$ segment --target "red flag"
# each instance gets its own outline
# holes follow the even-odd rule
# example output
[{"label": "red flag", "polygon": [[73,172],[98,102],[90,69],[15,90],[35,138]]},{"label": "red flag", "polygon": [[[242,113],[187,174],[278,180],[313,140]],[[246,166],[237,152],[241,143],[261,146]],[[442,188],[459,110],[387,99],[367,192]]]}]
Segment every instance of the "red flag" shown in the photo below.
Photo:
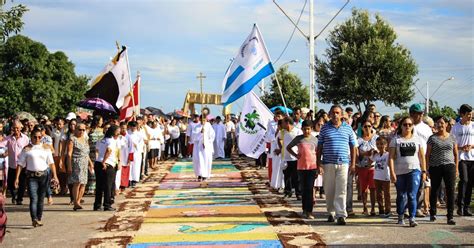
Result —
[{"label": "red flag", "polygon": [[140,104],[139,92],[140,84],[140,77],[138,77],[136,82],[134,83],[133,88],[133,97],[131,93],[127,95],[124,100],[124,104],[120,111],[120,121],[126,120],[130,120],[135,114],[135,116],[139,114]]}]

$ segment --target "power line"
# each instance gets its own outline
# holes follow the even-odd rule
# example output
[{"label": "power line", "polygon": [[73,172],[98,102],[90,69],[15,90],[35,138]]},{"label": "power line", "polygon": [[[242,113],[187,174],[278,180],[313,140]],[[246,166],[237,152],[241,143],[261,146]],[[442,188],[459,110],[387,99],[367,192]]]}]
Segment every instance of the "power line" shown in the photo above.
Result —
[{"label": "power line", "polygon": [[[300,14],[292,32],[284,48],[278,57],[274,62],[275,65],[280,59],[285,52],[289,45],[297,29],[301,18],[307,3],[307,0],[305,0],[304,4],[300,12]],[[278,4],[277,6],[279,7]]]}]

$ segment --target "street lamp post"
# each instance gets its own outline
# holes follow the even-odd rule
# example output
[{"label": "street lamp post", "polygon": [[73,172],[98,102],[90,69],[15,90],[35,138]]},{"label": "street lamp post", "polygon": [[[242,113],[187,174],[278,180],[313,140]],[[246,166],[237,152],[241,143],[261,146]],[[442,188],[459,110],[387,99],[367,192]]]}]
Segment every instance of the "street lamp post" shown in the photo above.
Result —
[{"label": "street lamp post", "polygon": [[438,87],[433,93],[430,97],[429,92],[429,82],[426,83],[427,92],[426,96],[426,114],[429,114],[429,110],[430,98],[432,98],[434,95],[440,88],[445,82],[452,80],[454,80],[454,77],[451,77],[447,79],[441,82],[441,83]]}]

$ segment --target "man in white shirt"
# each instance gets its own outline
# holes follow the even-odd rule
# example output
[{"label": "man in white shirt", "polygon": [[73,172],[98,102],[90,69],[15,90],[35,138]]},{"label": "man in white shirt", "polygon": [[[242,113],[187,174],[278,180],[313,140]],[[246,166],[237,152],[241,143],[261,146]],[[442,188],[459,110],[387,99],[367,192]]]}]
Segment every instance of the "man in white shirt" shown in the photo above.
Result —
[{"label": "man in white shirt", "polygon": [[283,118],[283,114],[280,110],[276,110],[274,114],[274,118],[273,120],[268,122],[265,137],[267,152],[267,158],[268,176],[270,183],[271,184],[272,184],[271,180],[273,171],[273,167],[278,168],[279,168],[279,165],[273,165],[273,156],[278,156],[272,152],[276,149],[277,149],[275,139],[276,141],[276,134],[278,126],[278,120],[282,119]]},{"label": "man in white shirt", "polygon": [[21,170],[26,169],[26,176],[28,179],[28,190],[30,201],[29,209],[33,227],[42,226],[42,218],[44,203],[47,187],[47,178],[48,180],[47,171],[48,167],[50,167],[54,180],[58,181],[51,149],[50,146],[41,144],[42,135],[40,130],[31,131],[31,144],[25,147],[21,153],[18,161],[18,165],[16,171],[15,188],[19,188]]},{"label": "man in white shirt", "polygon": [[187,128],[186,134],[188,143],[187,150],[187,155],[192,157],[194,140],[193,135],[193,131],[196,125],[200,124],[199,117],[199,115],[193,115],[193,120],[188,123]]},{"label": "man in white shirt", "polygon": [[[292,155],[288,152],[284,151],[288,145],[297,135],[301,135],[302,133],[301,129],[300,129],[295,126],[292,118],[287,116],[283,120],[283,128],[287,131],[284,137],[282,149],[284,152],[284,160],[287,164],[287,167],[283,171],[284,175],[285,187],[285,197],[292,197],[292,188],[295,188],[295,193],[297,200],[301,201],[301,194],[298,177],[297,170],[297,158]],[[293,146],[293,151],[297,154],[298,152],[298,148]]]},{"label": "man in white shirt", "polygon": [[225,157],[225,153],[224,149],[226,138],[226,132],[225,125],[220,121],[222,121],[220,116],[217,116],[215,120],[217,121],[212,125],[215,133],[214,148],[214,158],[217,159],[221,159]]},{"label": "man in white shirt", "polygon": [[459,177],[457,203],[458,208],[457,213],[461,216],[473,216],[469,209],[471,201],[472,190],[474,182],[474,122],[472,122],[472,107],[467,104],[460,105],[460,111],[461,120],[452,127],[451,134],[456,138],[459,154]]},{"label": "man in white shirt", "polygon": [[143,139],[143,143],[142,143],[140,148],[142,152],[141,172],[141,176],[140,179],[141,179],[146,175],[148,175],[148,169],[147,150],[148,152],[149,131],[150,127],[147,124],[147,119],[146,117],[138,116],[137,118],[138,130]]},{"label": "man in white shirt", "polygon": [[130,148],[130,153],[132,153],[133,160],[130,163],[130,175],[131,187],[135,187],[136,183],[140,181],[140,177],[142,160],[142,154],[144,143],[144,139],[142,134],[138,130],[138,125],[136,121],[132,121],[128,123],[129,129]]},{"label": "man in white shirt", "polygon": [[226,139],[225,148],[225,156],[226,158],[230,158],[232,152],[236,129],[234,122],[231,119],[231,117],[228,113],[225,118]]},{"label": "man in white shirt", "polygon": [[148,159],[148,164],[152,167],[150,168],[154,168],[157,163],[159,156],[159,151],[164,140],[163,134],[163,130],[158,126],[158,122],[156,121],[152,121],[152,127],[148,130],[149,135],[148,150],[149,150],[147,155]]},{"label": "man in white shirt", "polygon": [[[431,128],[426,124],[421,120],[423,120],[424,106],[421,104],[412,104],[409,110],[410,116],[413,120],[414,126],[414,136],[420,137],[422,147],[424,152],[426,152],[428,138],[433,134]],[[416,217],[425,217],[425,214],[421,211],[422,205],[425,201],[425,197],[429,197],[429,195],[425,193],[425,185],[426,185],[424,181],[421,181],[419,190],[417,194],[417,200],[418,198]],[[425,171],[421,173],[426,173]]]}]

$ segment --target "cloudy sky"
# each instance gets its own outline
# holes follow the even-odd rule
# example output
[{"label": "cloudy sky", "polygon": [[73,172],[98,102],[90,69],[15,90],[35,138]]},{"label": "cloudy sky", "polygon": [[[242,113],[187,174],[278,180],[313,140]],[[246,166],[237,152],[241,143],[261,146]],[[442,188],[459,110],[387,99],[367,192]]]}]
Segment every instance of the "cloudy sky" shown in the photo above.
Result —
[{"label": "cloudy sky", "polygon": [[[293,30],[292,25],[271,0],[136,0],[132,1],[118,0],[57,0],[25,1],[15,0],[13,4],[24,3],[30,10],[25,16],[25,29],[21,33],[45,44],[50,51],[63,50],[75,65],[77,73],[95,76],[116,52],[115,41],[128,46],[133,78],[139,70],[142,76],[142,106],[154,106],[163,108],[167,112],[182,107],[186,91],[199,91],[199,82],[195,77],[202,71],[207,77],[204,82],[204,91],[214,93],[221,93],[221,83],[230,59],[235,56],[238,48],[251,30],[253,23],[258,23],[271,57],[275,59],[280,55]],[[348,5],[316,42],[316,53],[322,57],[327,46],[325,40],[329,30],[349,17],[352,8],[361,8],[380,13],[394,28],[398,35],[398,41],[410,50],[419,67],[417,87],[426,95],[426,81],[430,84],[430,94],[447,78],[454,76],[455,80],[446,82],[432,98],[441,104],[456,107],[463,103],[474,103],[473,81],[474,61],[474,21],[472,0],[352,0]],[[287,49],[275,67],[296,58],[300,61],[290,65],[290,71],[298,74],[306,85],[309,81],[308,60],[308,43],[296,32]],[[315,0],[315,33],[319,32],[345,2],[345,0]],[[293,19],[297,18],[306,0],[276,0]],[[377,102],[378,109],[385,114],[394,114],[398,109]],[[308,31],[308,4],[300,21],[301,30]],[[424,98],[415,88],[416,94],[414,102],[421,102]],[[239,111],[243,101],[238,101],[233,108],[234,112]],[[326,104],[317,103],[318,108],[328,108]]]}]

